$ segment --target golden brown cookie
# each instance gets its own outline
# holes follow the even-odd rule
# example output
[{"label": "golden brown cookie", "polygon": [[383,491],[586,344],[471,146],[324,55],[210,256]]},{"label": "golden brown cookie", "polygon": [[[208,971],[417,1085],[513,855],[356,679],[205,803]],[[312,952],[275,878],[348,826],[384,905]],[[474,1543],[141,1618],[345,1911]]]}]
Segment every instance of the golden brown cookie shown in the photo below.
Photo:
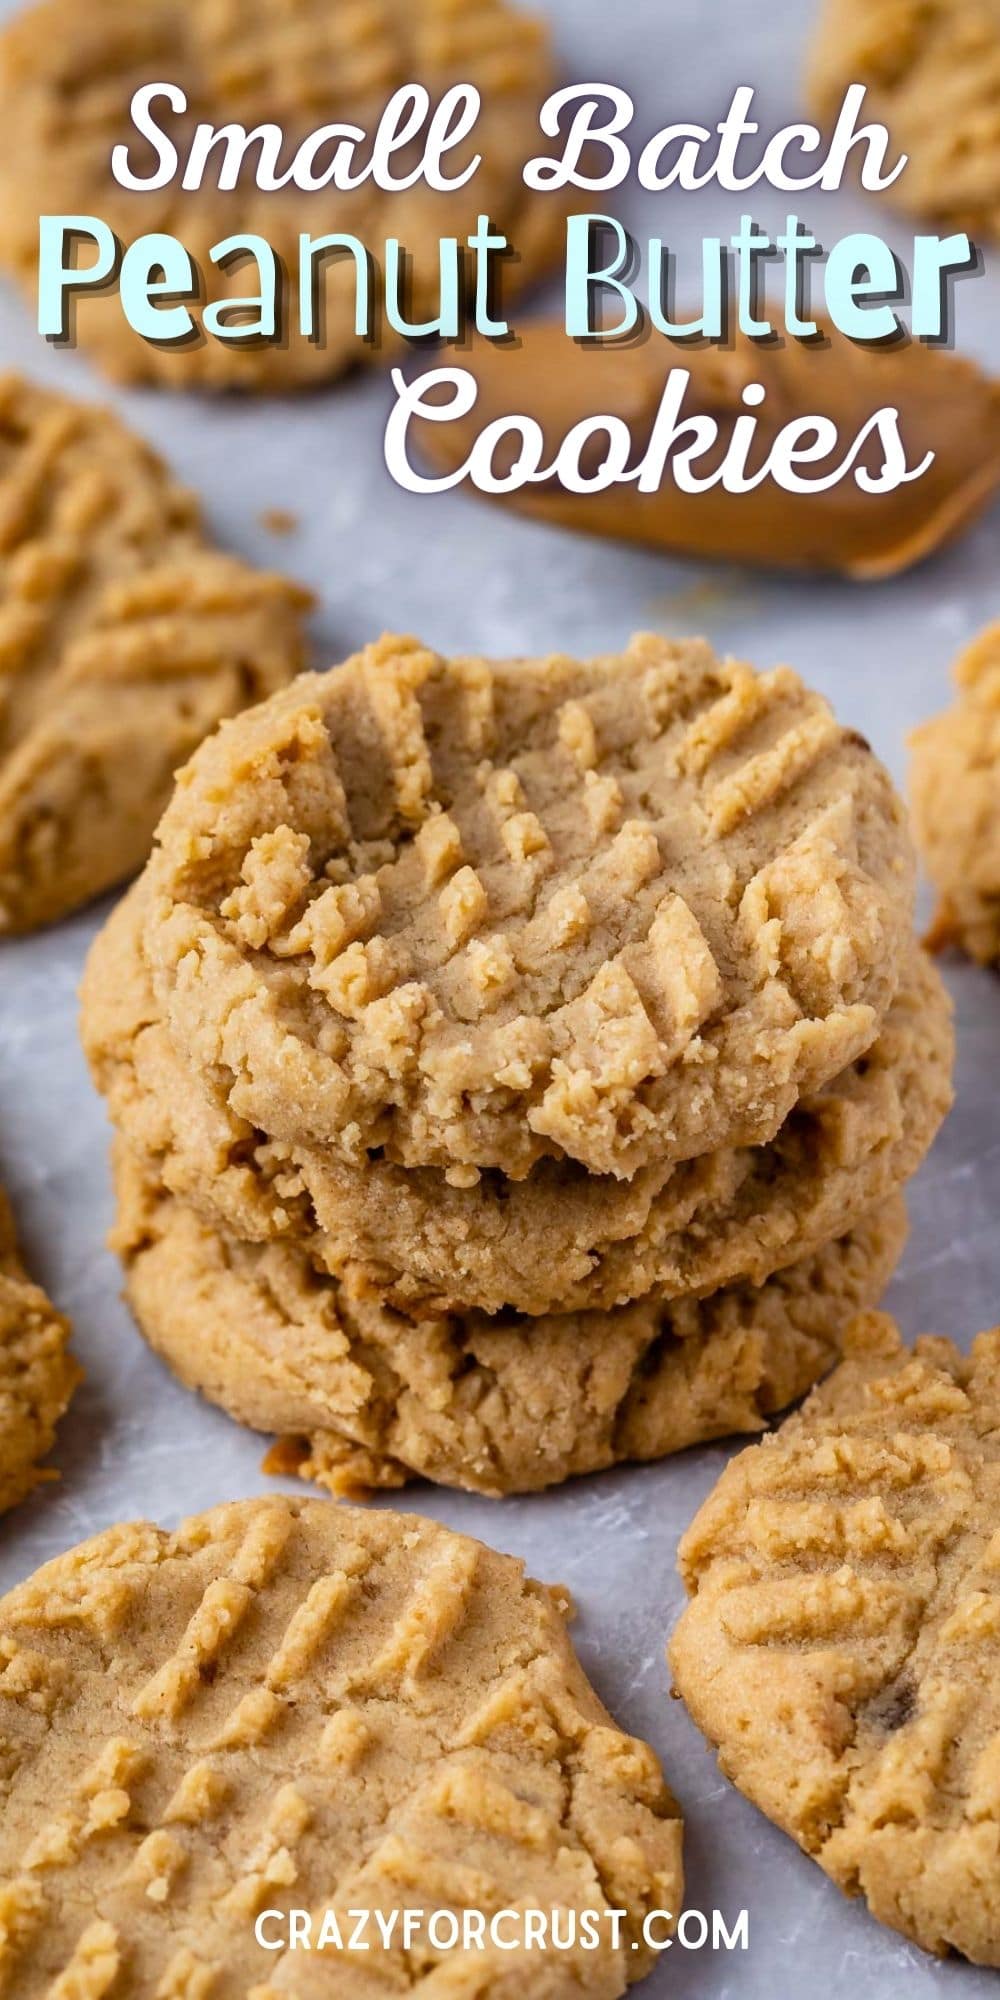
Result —
[{"label": "golden brown cookie", "polygon": [[954,670],[959,692],[953,707],[921,726],[912,736],[911,789],[918,842],[940,899],[930,942],[938,946],[957,944],[982,964],[1000,961],[1000,622],[988,627],[961,655]]},{"label": "golden brown cookie", "polygon": [[225,1078],[230,1108],[279,1142],[321,1144],[357,1166],[377,1155],[409,1167],[444,1166],[461,1187],[490,1166],[519,1179],[544,1155],[624,1178],[728,1145],[768,1141],[803,1091],[818,1088],[872,1043],[894,995],[911,918],[912,856],[903,807],[871,749],[786,667],[761,675],[695,641],[674,644],[646,635],[616,658],[499,662],[442,659],[411,640],[384,639],[327,676],[306,676],[204,745],[180,776],[151,865],[143,947],[164,1021],[188,1060]]},{"label": "golden brown cookie", "polygon": [[1000,1331],[982,1335],[965,1357],[946,1340],[927,1339],[910,1354],[890,1320],[871,1316],[857,1321],[843,1365],[776,1434],[733,1460],[681,1543],[680,1564],[692,1597],[669,1651],[675,1679],[698,1725],[719,1746],[722,1769],[850,1894],[863,1894],[875,1915],[935,1953],[955,1949],[979,1963],[1000,1966],[1000,1821],[998,1817],[1000,1574]]},{"label": "golden brown cookie", "polygon": [[221,717],[274,691],[303,666],[305,591],[275,575],[258,572],[207,545],[194,498],[175,483],[161,461],[109,411],[70,401],[11,374],[0,378],[0,932],[26,930],[59,917],[142,866],[176,769]]},{"label": "golden brown cookie", "polygon": [[[127,9],[117,0],[41,0],[7,25],[0,40],[0,200],[6,220],[2,255],[33,297],[37,287],[39,215],[93,215],[105,221],[125,245],[160,230],[179,239],[200,270],[209,301],[237,301],[259,291],[257,263],[242,256],[221,270],[208,253],[234,233],[263,237],[288,275],[277,341],[253,337],[224,341],[204,332],[202,309],[189,301],[199,338],[172,345],[148,342],[130,329],[117,294],[81,293],[72,334],[115,379],[182,387],[284,391],[326,381],[400,343],[381,311],[381,284],[370,280],[377,303],[374,344],[356,333],[356,262],[349,252],[319,260],[315,338],[300,332],[298,294],[300,235],[354,234],[385,267],[384,241],[396,238],[405,248],[407,276],[400,308],[413,326],[440,313],[440,238],[456,237],[462,246],[482,214],[512,245],[501,276],[505,297],[560,255],[564,223],[562,197],[530,195],[521,181],[524,163],[544,147],[536,115],[552,84],[548,35],[541,21],[502,0],[289,0],[149,0]],[[423,184],[382,193],[371,178],[353,190],[255,187],[258,148],[251,146],[234,191],[219,191],[220,147],[214,148],[201,188],[179,186],[195,126],[278,126],[284,134],[278,173],[289,171],[300,142],[332,121],[367,133],[353,170],[367,165],[379,116],[398,88],[424,83],[434,106],[455,83],[477,85],[483,101],[474,131],[444,156],[443,172],[460,179],[479,155],[481,163],[463,188],[437,192]],[[131,192],[111,176],[111,151],[129,140],[133,171],[147,176],[155,164],[153,150],[133,133],[129,108],[136,88],[166,80],[187,95],[186,117],[158,101],[152,113],[176,147],[180,162],[171,186]],[[417,165],[414,146],[393,155],[390,171],[402,179]],[[333,164],[329,143],[313,164],[318,175]],[[259,318],[229,307],[230,325]]]},{"label": "golden brown cookie", "polygon": [[0,1602],[0,1683],[4,1698],[0,1894],[9,2000],[59,1994],[221,1995],[232,1992],[366,2000],[378,1988],[444,1987],[468,1995],[513,1994],[504,1965],[529,1973],[541,1954],[495,1947],[435,1950],[424,1929],[405,1950],[400,1921],[391,1944],[362,1953],[267,1951],[254,1939],[257,1916],[270,1909],[265,1936],[280,1936],[290,1908],[315,1913],[315,1945],[327,1910],[349,1936],[349,1910],[455,1912],[508,1910],[625,1908],[621,1942],[543,1954],[545,2000],[612,2000],[650,1966],[640,1927],[649,1908],[680,1911],[682,1821],[650,1747],[619,1732],[584,1676],[565,1632],[565,1599],[524,1578],[522,1565],[426,1519],[277,1498],[224,1505],[167,1533],[144,1522],[115,1527],[50,1563]]},{"label": "golden brown cookie", "polygon": [[40,1467],[55,1442],[56,1428],[81,1377],[80,1372],[68,1351],[70,1324],[55,1310],[43,1291],[28,1278],[18,1253],[12,1216],[5,1197],[0,1190],[0,1513],[12,1507],[38,1484],[57,1475]]},{"label": "golden brown cookie", "polygon": [[1000,41],[995,0],[828,0],[811,59],[810,97],[825,122],[834,122],[849,84],[866,84],[865,116],[887,125],[895,159],[904,152],[909,160],[890,195],[915,213],[978,235],[1000,233]]},{"label": "golden brown cookie", "polygon": [[[931,451],[935,462],[921,477],[882,495],[864,491],[849,477],[796,507],[772,480],[742,495],[716,486],[695,494],[681,492],[669,476],[654,493],[641,493],[634,484],[581,492],[567,491],[554,480],[501,495],[501,504],[547,522],[657,549],[770,567],[832,570],[864,581],[896,574],[918,562],[973,522],[1000,485],[1000,387],[969,361],[921,344],[860,345],[823,322],[821,339],[807,343],[790,339],[768,345],[738,336],[730,348],[705,343],[678,349],[656,335],[629,345],[596,346],[568,340],[562,318],[525,323],[515,345],[479,341],[453,359],[474,375],[478,397],[468,415],[448,422],[414,421],[409,434],[432,466],[451,472],[464,464],[480,431],[519,412],[541,424],[549,464],[573,427],[603,414],[625,420],[640,455],[651,432],[672,366],[689,373],[688,407],[709,413],[719,426],[719,440],[698,470],[715,469],[732,443],[736,420],[747,420],[743,392],[749,384],[763,384],[767,401],[759,408],[755,460],[763,463],[782,427],[819,412],[836,423],[842,442],[830,460],[836,465],[880,405],[898,409],[909,462],[917,465]],[[877,442],[858,460],[875,474],[882,461]],[[498,476],[507,470],[503,445],[492,459]]]},{"label": "golden brown cookie", "polygon": [[907,1225],[901,1197],[863,1219],[853,1234],[757,1288],[745,1285],[671,1305],[642,1300],[613,1312],[574,1313],[530,1319],[511,1313],[492,1319],[481,1313],[414,1321],[373,1299],[358,1298],[316,1270],[298,1247],[249,1245],[211,1225],[162,1187],[149,1167],[119,1145],[116,1156],[118,1217],[112,1243],[124,1260],[129,1300],[143,1334],[184,1382],[254,1429],[290,1434],[269,1463],[274,1470],[295,1470],[340,1492],[403,1484],[413,1475],[489,1494],[538,1490],[624,1461],[657,1459],[707,1439],[762,1429],[765,1419],[802,1395],[834,1361],[843,1327],[857,1311],[877,1303],[902,1251]]},{"label": "golden brown cookie", "polygon": [[562,1162],[540,1161],[524,1182],[486,1173],[471,1189],[454,1188],[440,1170],[407,1170],[377,1159],[355,1168],[316,1147],[276,1146],[231,1112],[219,1073],[194,1074],[160,1021],[139,946],[148,876],[130,890],[93,948],[82,985],[82,1034],[96,1082],[108,1098],[111,1118],[137,1152],[153,1160],[162,1183],[216,1226],[249,1242],[289,1241],[358,1292],[413,1314],[510,1307],[528,1313],[609,1308],[654,1290],[666,1296],[710,1292],[732,1282],[762,1283],[774,1270],[813,1254],[900,1188],[920,1164],[951,1104],[953,1042],[948,997],[930,961],[913,945],[905,962],[903,982],[874,1047],[821,1091],[801,1099],[769,1147],[725,1150],[670,1169],[645,1169],[626,1184]]}]

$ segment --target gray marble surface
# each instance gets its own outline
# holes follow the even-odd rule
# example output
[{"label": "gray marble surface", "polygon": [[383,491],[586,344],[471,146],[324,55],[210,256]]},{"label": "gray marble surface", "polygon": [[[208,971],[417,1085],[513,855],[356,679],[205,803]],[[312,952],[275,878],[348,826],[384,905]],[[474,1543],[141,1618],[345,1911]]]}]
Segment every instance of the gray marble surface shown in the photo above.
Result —
[{"label": "gray marble surface", "polygon": [[[381,434],[390,399],[386,379],[374,374],[301,403],[246,404],[118,395],[119,406],[202,492],[221,538],[245,555],[287,566],[318,590],[317,655],[332,661],[384,628],[414,630],[442,649],[527,652],[616,648],[633,627],[697,631],[763,665],[790,659],[866,734],[902,778],[907,729],[946,700],[948,663],[959,645],[997,611],[998,512],[954,550],[904,580],[868,587],[752,576],[605,546],[502,516],[471,497],[413,498],[394,489],[381,466]],[[655,1744],[686,1811],[689,1900],[696,1908],[751,1911],[748,1955],[670,1952],[645,1987],[650,1995],[789,2000],[808,1984],[831,2000],[909,1993],[910,2000],[978,2000],[990,1990],[986,1973],[926,1959],[853,1906],[723,1780],[680,1704],[669,1701],[663,1645],[680,1606],[675,1543],[726,1460],[718,1447],[655,1467],[600,1477],[543,1498],[499,1504],[412,1488],[405,1503],[525,1557],[536,1575],[569,1583],[581,1609],[576,1642],[615,1716]],[[0,1161],[34,1270],[73,1319],[87,1378],[60,1437],[61,1482],[0,1523],[0,1589],[67,1545],[139,1511],[169,1524],[191,1510],[270,1488],[259,1471],[261,1443],[182,1391],[142,1346],[119,1299],[119,1271],[102,1245],[111,1217],[103,1111],[89,1084],[75,1034],[76,990],[85,951],[101,917],[96,910],[37,938],[0,948]],[[1000,991],[993,976],[950,964],[959,1031],[958,1106],[912,1191],[912,1240],[889,1299],[908,1337],[930,1327],[966,1341],[998,1317],[1000,1283]],[[589,0],[548,0],[569,74],[627,83],[650,127],[678,117],[717,118],[738,81],[759,86],[762,123],[792,118],[808,11],[789,0]],[[0,290],[0,359],[83,396],[107,393],[79,358],[43,348],[20,301]],[[636,231],[659,232],[690,253],[701,235],[736,226],[739,198],[709,194],[684,200],[644,197],[625,207]],[[1000,279],[990,273],[958,288],[958,345],[999,366]],[[802,207],[827,241],[872,212],[857,196],[842,193]],[[276,544],[258,524],[261,510],[291,507],[301,520],[294,538]],[[765,225],[781,219],[785,200],[772,194],[753,205]],[[907,227],[878,204],[878,226],[906,243]]]}]

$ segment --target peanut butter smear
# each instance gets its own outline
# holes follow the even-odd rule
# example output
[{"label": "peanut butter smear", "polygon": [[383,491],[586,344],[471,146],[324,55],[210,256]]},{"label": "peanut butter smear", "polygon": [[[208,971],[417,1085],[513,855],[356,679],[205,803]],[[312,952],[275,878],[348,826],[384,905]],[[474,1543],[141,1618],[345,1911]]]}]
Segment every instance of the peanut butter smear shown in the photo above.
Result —
[{"label": "peanut butter smear", "polygon": [[[1000,487],[1000,386],[971,363],[939,349],[907,343],[862,347],[826,326],[817,340],[764,344],[739,337],[732,349],[664,342],[658,335],[633,345],[584,346],[567,337],[560,319],[526,325],[516,344],[496,345],[483,341],[441,359],[472,372],[479,393],[470,414],[443,422],[413,418],[413,451],[441,472],[459,468],[485,425],[512,414],[534,417],[544,432],[547,464],[573,425],[601,414],[625,419],[634,437],[634,465],[642,458],[671,367],[690,373],[684,412],[711,415],[719,425],[718,441],[697,464],[701,474],[721,465],[738,418],[749,415],[741,396],[749,383],[764,385],[749,469],[760,467],[783,426],[807,415],[830,417],[841,435],[838,450],[808,468],[817,478],[834,469],[876,409],[897,408],[908,466],[915,467],[932,451],[935,459],[921,476],[886,492],[864,492],[850,472],[828,491],[789,494],[769,478],[750,492],[680,492],[668,473],[657,491],[645,494],[629,483],[577,494],[551,480],[502,495],[507,504],[535,518],[665,551],[759,565],[832,571],[866,581],[905,571],[966,528]],[[884,455],[877,438],[868,439],[857,463],[877,473]],[[493,469],[502,474],[517,455],[513,437],[497,446]],[[597,472],[600,439],[593,444],[593,462],[583,470]]]}]

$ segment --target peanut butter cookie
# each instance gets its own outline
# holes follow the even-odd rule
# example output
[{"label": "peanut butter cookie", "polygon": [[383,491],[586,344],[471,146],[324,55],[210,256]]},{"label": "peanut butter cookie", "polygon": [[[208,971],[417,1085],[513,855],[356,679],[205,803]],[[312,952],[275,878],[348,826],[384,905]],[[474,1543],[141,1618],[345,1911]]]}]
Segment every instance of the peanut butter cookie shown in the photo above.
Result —
[{"label": "peanut butter cookie", "polygon": [[306,676],[205,744],[181,775],[151,863],[143,948],[164,1022],[190,1062],[225,1079],[229,1107],[278,1142],[320,1144],[357,1166],[377,1155],[408,1167],[444,1167],[461,1188],[488,1167],[520,1179],[545,1155],[622,1178],[727,1146],[769,1141],[804,1090],[817,1089],[869,1047],[894,996],[911,919],[912,857],[903,807],[872,751],[785,667],[765,674],[716,658],[706,644],[638,637],[623,655],[589,662],[445,660],[407,640],[385,639],[327,676]]},{"label": "peanut butter cookie", "polygon": [[369,1298],[354,1298],[294,1246],[254,1246],[214,1228],[155,1181],[149,1168],[119,1146],[116,1161],[118,1216],[113,1242],[125,1265],[128,1297],[143,1334],[182,1380],[252,1428],[289,1434],[268,1462],[269,1470],[293,1470],[340,1493],[401,1485],[414,1476],[489,1494],[534,1491],[626,1461],[658,1459],[708,1439],[762,1429],[767,1417],[798,1399],[835,1362],[843,1329],[856,1312],[877,1303],[902,1250],[907,1226],[901,1197],[864,1219],[850,1236],[766,1282],[666,1304],[643,1300],[617,1311],[489,1318],[481,1313],[414,1321]]},{"label": "peanut butter cookie", "polygon": [[911,784],[917,838],[940,899],[930,943],[939,946],[957,944],[983,965],[1000,961],[1000,622],[988,627],[961,655],[954,670],[959,692],[954,706],[913,732]]},{"label": "peanut butter cookie", "polygon": [[[33,2000],[41,1992],[88,1995],[259,1993],[361,2000],[381,1984],[513,1996],[541,1961],[545,2000],[613,2000],[651,1964],[641,1927],[647,1909],[680,1910],[682,1821],[651,1748],[616,1729],[579,1667],[564,1628],[565,1599],[524,1578],[521,1564],[425,1519],[278,1498],[225,1505],[167,1532],[142,1522],[115,1527],[50,1563],[0,1602],[0,1681],[5,1695],[0,1885],[8,2000]],[[529,1905],[566,1913],[626,1908],[620,1941],[545,1953],[461,1943],[464,1911],[517,1913]],[[406,1944],[401,1920],[383,1947],[373,1920],[368,1952],[337,1949],[332,1924],[349,1940],[356,1910],[424,1914]],[[266,1909],[265,1937],[287,1938],[289,1908],[316,1913],[311,1950],[266,1950],[254,1933]],[[458,1947],[429,1938],[425,1918],[437,1909],[457,1917]]]},{"label": "peanut butter cookie", "polygon": [[534,1314],[611,1308],[653,1291],[664,1297],[710,1292],[733,1282],[763,1283],[773,1271],[813,1254],[891,1196],[917,1170],[950,1106],[953,1041],[948,1000],[935,968],[914,945],[905,960],[902,984],[874,1047],[822,1090],[803,1097],[768,1147],[724,1150],[672,1168],[642,1170],[628,1183],[543,1159],[522,1183],[484,1173],[471,1188],[454,1187],[440,1170],[407,1170],[380,1159],[355,1168],[317,1147],[276,1145],[231,1111],[218,1071],[198,1076],[180,1056],[159,1016],[140,948],[148,876],[119,905],[93,948],[83,983],[82,1034],[96,1082],[108,1098],[112,1121],[168,1188],[223,1230],[248,1242],[288,1241],[360,1294],[417,1316],[473,1308]]},{"label": "peanut butter cookie", "polygon": [[18,1254],[12,1217],[6,1198],[0,1190],[0,1513],[12,1507],[43,1480],[56,1476],[40,1467],[55,1442],[56,1428],[80,1379],[80,1372],[68,1351],[69,1323],[55,1310],[43,1291],[28,1278]]},{"label": "peanut butter cookie", "polygon": [[916,213],[976,235],[1000,233],[1000,45],[996,0],[828,0],[811,63],[811,94],[821,118],[832,123],[850,83],[867,85],[866,114],[888,126],[896,157],[904,151],[909,160],[891,195]]},{"label": "peanut butter cookie", "polygon": [[676,1682],[700,1728],[718,1745],[724,1772],[851,1894],[863,1894],[875,1916],[933,1952],[958,1951],[979,1963],[1000,1966],[1000,1824],[997,1777],[1000,1748],[1000,1684],[995,1667],[1000,1626],[1000,1331],[983,1334],[966,1357],[945,1340],[928,1339],[905,1351],[890,1320],[870,1316],[857,1322],[844,1363],[777,1434],[733,1460],[681,1543],[680,1564],[693,1599],[674,1636],[670,1655]]},{"label": "peanut butter cookie", "polygon": [[[565,211],[561,197],[530,195],[521,181],[525,161],[544,148],[536,113],[553,85],[548,38],[541,21],[502,0],[244,0],[150,0],[125,9],[118,0],[44,0],[7,24],[0,39],[0,200],[5,218],[3,257],[33,298],[37,290],[40,214],[99,216],[126,247],[148,232],[174,235],[193,259],[210,299],[232,326],[252,327],[261,317],[244,306],[259,290],[258,268],[246,255],[213,261],[210,251],[236,233],[260,237],[273,251],[284,292],[275,315],[277,339],[250,333],[224,341],[205,331],[203,307],[189,302],[196,338],[155,344],[131,329],[117,294],[79,293],[72,335],[114,379],[186,388],[280,391],[317,385],[401,342],[379,310],[371,340],[356,331],[358,303],[382,294],[344,246],[313,269],[317,296],[312,338],[301,330],[297,310],[300,236],[355,235],[384,265],[386,238],[405,246],[406,278],[398,305],[408,324],[418,326],[440,313],[440,239],[455,236],[462,247],[482,214],[512,245],[502,273],[505,295],[543,270],[562,250]],[[474,129],[444,155],[442,172],[466,185],[437,192],[421,181],[385,192],[364,175],[380,116],[397,89],[424,84],[434,108],[453,83],[478,86],[482,101]],[[130,192],[111,174],[112,149],[129,142],[132,170],[147,177],[156,163],[151,145],[136,138],[129,113],[134,91],[155,81],[167,81],[186,95],[186,113],[157,100],[152,116],[175,149],[176,170],[169,186]],[[298,145],[332,123],[336,128],[314,149],[309,171],[319,179],[355,128],[361,142],[352,167],[362,183],[347,191],[296,186],[290,177]],[[224,138],[234,125],[252,134],[271,125],[283,134],[272,189],[255,185],[261,148],[252,142],[234,164]],[[181,186],[198,123],[223,130],[199,185]],[[389,170],[403,183],[417,165],[422,140],[394,149]],[[219,188],[223,164],[227,162],[235,185]]]},{"label": "peanut butter cookie", "polygon": [[25,931],[63,915],[142,866],[177,767],[223,716],[276,690],[303,666],[306,593],[278,576],[257,572],[207,545],[194,498],[177,485],[156,455],[107,410],[70,401],[11,374],[0,378],[0,932]]}]

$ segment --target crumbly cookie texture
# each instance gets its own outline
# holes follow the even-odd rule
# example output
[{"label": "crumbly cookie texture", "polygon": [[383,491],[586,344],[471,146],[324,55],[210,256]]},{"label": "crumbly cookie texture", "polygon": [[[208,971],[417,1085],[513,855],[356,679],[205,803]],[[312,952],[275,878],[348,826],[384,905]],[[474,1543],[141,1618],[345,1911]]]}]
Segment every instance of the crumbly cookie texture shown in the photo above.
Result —
[{"label": "crumbly cookie texture", "polygon": [[953,1038],[947,994],[927,956],[911,945],[899,990],[874,1047],[821,1091],[801,1099],[769,1147],[719,1152],[673,1168],[642,1170],[628,1183],[591,1175],[565,1162],[540,1161],[523,1183],[482,1174],[472,1188],[454,1187],[440,1170],[407,1170],[381,1160],[352,1168],[320,1148],[276,1146],[232,1113],[218,1075],[193,1076],[160,1020],[140,947],[148,879],[123,898],[92,950],[82,986],[82,1036],[96,1082],[108,1099],[110,1116],[134,1150],[153,1161],[158,1178],[213,1225],[248,1242],[288,1242],[345,1283],[352,1293],[418,1316],[473,1308],[538,1314],[614,1307],[653,1291],[663,1296],[710,1292],[739,1281],[761,1284],[773,1271],[816,1252],[897,1190],[919,1166],[951,1104]]},{"label": "crumbly cookie texture", "polygon": [[[680,491],[671,478],[649,494],[630,484],[573,493],[554,480],[501,494],[498,503],[549,523],[654,548],[771,567],[835,571],[863,581],[900,573],[958,534],[981,513],[1000,484],[1000,386],[969,360],[919,343],[859,344],[821,320],[821,341],[786,340],[767,345],[737,334],[731,346],[707,345],[684,348],[690,408],[710,412],[721,433],[711,462],[718,463],[748,411],[742,395],[751,383],[764,384],[767,402],[754,412],[758,427],[754,456],[762,464],[784,426],[820,411],[837,425],[839,444],[812,477],[843,462],[843,455],[879,406],[897,408],[911,465],[934,453],[928,471],[888,493],[864,492],[851,477],[810,495],[808,505],[792,509],[777,482],[767,480],[749,495],[715,486],[694,494]],[[628,347],[570,342],[562,316],[525,322],[516,346],[475,339],[461,362],[476,380],[476,401],[466,416],[411,424],[410,437],[433,467],[450,472],[464,465],[477,438],[487,425],[521,412],[541,425],[548,464],[572,429],[601,411],[627,422],[639,453],[650,436],[676,350],[656,335]],[[882,447],[863,450],[860,463],[875,471]],[[505,470],[502,445],[496,453],[497,471]],[[511,464],[518,446],[512,434],[508,449]]]},{"label": "crumbly cookie texture", "polygon": [[909,162],[892,189],[892,197],[917,214],[976,235],[1000,233],[1000,55],[996,0],[828,0],[813,53],[810,79],[811,97],[822,119],[833,122],[850,83],[867,85],[866,115],[887,125],[896,157],[905,151]]},{"label": "crumbly cookie texture", "polygon": [[14,1506],[38,1484],[57,1475],[41,1465],[54,1445],[58,1421],[65,1413],[81,1374],[68,1350],[70,1325],[54,1308],[43,1291],[28,1278],[18,1253],[12,1215],[5,1197],[0,1190],[0,1513]]},{"label": "crumbly cookie texture", "polygon": [[907,1352],[890,1320],[870,1315],[855,1323],[844,1364],[776,1434],[732,1461],[680,1544],[680,1566],[692,1597],[669,1650],[676,1682],[700,1728],[719,1746],[722,1770],[851,1894],[863,1894],[875,1915],[933,1952],[958,1951],[979,1963],[1000,1966],[1000,1687],[996,1667],[1000,1620],[1000,1330],[982,1335],[965,1357],[948,1341],[928,1338]]},{"label": "crumbly cookie texture", "polygon": [[747,1285],[671,1305],[642,1301],[614,1312],[571,1313],[528,1320],[511,1312],[493,1320],[481,1313],[415,1321],[372,1299],[358,1299],[315,1269],[297,1246],[251,1246],[213,1227],[159,1184],[150,1168],[119,1146],[116,1160],[117,1222],[112,1241],[124,1261],[129,1300],[144,1336],[185,1382],[255,1429],[289,1434],[268,1468],[297,1471],[339,1493],[400,1485],[414,1475],[488,1494],[538,1490],[623,1461],[656,1459],[710,1438],[761,1429],[767,1417],[803,1395],[836,1358],[843,1329],[856,1312],[877,1303],[906,1241],[902,1198],[865,1217],[852,1235],[756,1289]]},{"label": "crumbly cookie texture", "polygon": [[652,1750],[616,1728],[581,1671],[565,1631],[566,1599],[524,1578],[521,1564],[425,1519],[278,1498],[225,1505],[168,1533],[141,1522],[113,1528],[48,1565],[0,1602],[0,1686],[5,1697],[0,1834],[5,1990],[12,2000],[57,1993],[223,1996],[228,1993],[366,1997],[373,1992],[372,1955],[266,1951],[254,1941],[255,1917],[266,1908],[331,1911],[344,1923],[353,1909],[627,1908],[620,1947],[550,1953],[551,1971],[536,1989],[532,1957],[490,1949],[441,1955],[421,1936],[407,1953],[401,1938],[377,1953],[380,1989],[514,1995],[505,1964],[548,2000],[613,2000],[650,1965],[640,1928],[648,1908],[680,1909],[682,1823]]},{"label": "crumbly cookie texture", "polygon": [[[506,300],[561,254],[565,211],[561,197],[530,195],[521,181],[525,161],[544,148],[536,116],[553,83],[548,35],[542,21],[501,0],[299,0],[149,0],[127,10],[116,0],[42,0],[7,25],[0,39],[0,198],[6,220],[2,256],[33,297],[37,286],[39,214],[92,214],[103,218],[125,244],[157,230],[177,236],[205,275],[211,300],[243,300],[257,290],[257,266],[242,258],[227,275],[210,260],[210,249],[234,231],[262,235],[295,282],[301,235],[355,234],[379,253],[382,239],[397,238],[407,248],[408,284],[400,308],[416,326],[440,313],[439,238],[467,239],[484,213],[513,246],[502,277]],[[254,147],[233,192],[219,192],[219,147],[198,190],[177,186],[196,124],[280,127],[286,136],[278,171],[287,171],[300,142],[334,118],[370,134],[397,88],[424,83],[434,106],[453,83],[477,85],[482,103],[474,131],[447,154],[444,171],[458,179],[482,155],[473,179],[461,188],[436,193],[422,184],[382,194],[371,179],[354,191],[256,188]],[[300,334],[293,288],[283,340],[201,338],[179,347],[149,342],[130,329],[117,297],[79,296],[73,335],[112,377],[173,387],[278,391],[315,386],[401,342],[386,325],[374,350],[356,331],[356,261],[344,255],[317,264],[317,339]],[[164,77],[183,90],[189,103],[185,119],[154,106],[182,157],[174,186],[135,193],[121,188],[111,173],[111,149],[131,136],[129,109],[134,90]],[[133,140],[133,170],[149,172],[148,148]],[[397,176],[414,169],[416,147],[392,160]],[[227,307],[230,325],[260,317]],[[318,174],[332,163],[328,146],[313,161]]]},{"label": "crumbly cookie texture", "polygon": [[64,914],[142,866],[178,767],[222,716],[272,693],[304,664],[303,614],[310,600],[304,591],[274,574],[259,573],[207,545],[193,497],[177,485],[159,459],[108,410],[75,403],[10,374],[0,377],[0,933],[30,929]]},{"label": "crumbly cookie texture", "polygon": [[872,1043],[895,991],[912,909],[912,856],[903,807],[877,759],[788,668],[759,675],[696,641],[677,644],[637,637],[623,655],[589,662],[445,660],[410,640],[384,639],[327,676],[306,676],[204,745],[181,774],[152,859],[144,948],[163,1018],[189,1060],[226,1078],[229,1106],[279,1142],[318,1142],[358,1164],[375,1150],[405,1166],[445,1166],[464,1185],[485,1167],[517,1179],[546,1154],[619,1178],[730,1144],[768,1141],[803,1090],[819,1087]]},{"label": "crumbly cookie texture", "polygon": [[961,655],[954,670],[959,695],[951,708],[920,727],[912,736],[911,789],[917,840],[939,895],[938,910],[929,942],[936,946],[957,945],[982,964],[1000,962],[1000,624],[988,627]]}]

